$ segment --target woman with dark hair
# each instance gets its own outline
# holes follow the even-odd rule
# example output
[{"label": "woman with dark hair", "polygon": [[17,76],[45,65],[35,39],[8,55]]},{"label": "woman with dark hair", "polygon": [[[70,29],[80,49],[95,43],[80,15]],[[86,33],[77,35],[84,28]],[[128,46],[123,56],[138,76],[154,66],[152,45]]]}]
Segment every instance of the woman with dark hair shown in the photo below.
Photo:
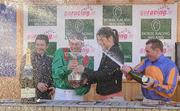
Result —
[{"label": "woman with dark hair", "polygon": [[92,84],[97,83],[96,90],[97,94],[101,95],[100,96],[100,99],[103,100],[111,99],[115,97],[122,97],[122,76],[123,74],[120,69],[118,64],[108,57],[107,54],[111,56],[121,63],[124,63],[124,58],[123,54],[120,50],[119,46],[118,45],[119,40],[118,39],[118,34],[117,30],[113,29],[112,29],[109,27],[103,27],[97,32],[96,37],[98,43],[101,47],[104,52],[101,60],[100,65],[97,71],[94,71],[84,67],[81,65],[80,64],[77,68],[76,66],[76,71],[80,73],[80,72],[84,72],[83,75],[84,80],[84,84]]}]

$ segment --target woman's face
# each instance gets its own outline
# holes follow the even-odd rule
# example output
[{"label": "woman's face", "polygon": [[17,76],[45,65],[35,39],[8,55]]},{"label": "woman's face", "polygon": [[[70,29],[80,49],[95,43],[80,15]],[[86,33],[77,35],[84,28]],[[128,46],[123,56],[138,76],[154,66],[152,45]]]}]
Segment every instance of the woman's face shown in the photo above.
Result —
[{"label": "woman's face", "polygon": [[110,47],[111,49],[111,47],[113,44],[113,38],[112,37],[106,38],[107,37],[103,37],[100,35],[101,36],[97,35],[96,40],[97,38],[97,43],[103,48],[101,49],[106,49],[107,51]]}]

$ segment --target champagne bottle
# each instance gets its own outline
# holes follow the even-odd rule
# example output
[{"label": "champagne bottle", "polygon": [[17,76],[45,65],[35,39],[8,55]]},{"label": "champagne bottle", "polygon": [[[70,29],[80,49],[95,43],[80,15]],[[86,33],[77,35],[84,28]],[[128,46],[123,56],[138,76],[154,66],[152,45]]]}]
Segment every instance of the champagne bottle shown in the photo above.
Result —
[{"label": "champagne bottle", "polygon": [[34,80],[33,75],[33,68],[31,62],[31,53],[30,49],[27,49],[26,52],[26,59],[24,68],[22,72],[21,79],[21,102],[24,103],[32,103],[36,102],[36,92]]},{"label": "champagne bottle", "polygon": [[132,78],[133,79],[142,84],[142,85],[146,85],[144,84],[149,82],[149,78],[146,76],[133,70],[132,70],[128,73]]}]

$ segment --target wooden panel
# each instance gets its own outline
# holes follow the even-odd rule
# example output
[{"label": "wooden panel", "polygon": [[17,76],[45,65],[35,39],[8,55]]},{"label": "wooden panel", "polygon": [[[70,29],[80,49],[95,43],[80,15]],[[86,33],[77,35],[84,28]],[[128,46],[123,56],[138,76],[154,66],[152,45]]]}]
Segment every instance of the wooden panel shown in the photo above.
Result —
[{"label": "wooden panel", "polygon": [[69,111],[77,111],[77,107],[71,107],[70,106]]},{"label": "wooden panel", "polygon": [[135,111],[135,109],[128,109],[125,111]]},{"label": "wooden panel", "polygon": [[118,111],[118,108],[110,108],[110,111]]},{"label": "wooden panel", "polygon": [[123,83],[123,91],[124,99],[130,101],[131,101],[132,98],[131,93],[132,95],[131,88],[132,90],[131,86],[131,83],[127,82]]},{"label": "wooden panel", "polygon": [[125,108],[123,109],[124,108],[117,110],[119,111],[127,111]]},{"label": "wooden panel", "polygon": [[[84,108],[84,110],[82,111],[180,111],[179,109],[175,110],[156,108],[157,109],[151,108],[145,109],[129,108]],[[9,106],[11,107],[7,106],[3,106],[5,107],[0,107],[1,111],[17,111],[16,109],[13,108],[15,107]],[[62,111],[74,111],[74,110],[70,110],[74,108],[78,110],[75,110],[76,111],[81,111],[81,107],[79,110],[79,108],[71,107],[73,108],[67,107],[56,107],[60,109],[62,108]],[[22,106],[21,110],[18,109],[18,111],[35,111],[37,111],[33,109],[35,108],[31,108],[24,106]],[[50,108],[48,109],[43,108],[46,106],[40,106],[42,110],[40,111],[54,111],[53,109],[53,105],[52,107],[48,107]],[[18,106],[19,108],[21,107],[19,106]],[[35,107],[34,105],[33,107]]]},{"label": "wooden panel", "polygon": [[5,111],[5,106],[0,106],[1,111]]},{"label": "wooden panel", "polygon": [[123,90],[124,99],[130,101],[135,100],[135,98],[141,94],[141,91],[140,84],[134,81],[128,81],[124,80],[123,83],[123,87],[122,92]]},{"label": "wooden panel", "polygon": [[61,111],[69,111],[69,107],[63,107],[62,106]]},{"label": "wooden panel", "polygon": [[93,108],[91,107],[87,108],[85,108],[86,110],[84,111],[93,111]]},{"label": "wooden panel", "polygon": [[84,96],[84,100],[87,101],[91,101],[96,100],[95,95],[96,95],[96,91],[95,88],[96,90],[96,85],[94,84],[90,86],[92,87],[91,88],[89,92]]},{"label": "wooden panel", "polygon": [[[53,111],[53,107],[47,106],[49,107],[45,107],[45,111]],[[32,111],[33,111],[33,110],[32,109]]]},{"label": "wooden panel", "polygon": [[93,108],[93,111],[102,111],[101,108]]},{"label": "wooden panel", "polygon": [[145,111],[142,109],[135,109],[135,111]]},{"label": "wooden panel", "polygon": [[180,3],[179,1],[177,8],[177,13],[178,11],[177,16],[177,42],[180,42]]},{"label": "wooden panel", "polygon": [[110,111],[110,108],[101,108],[101,111]]},{"label": "wooden panel", "polygon": [[[21,107],[15,106],[14,105],[14,109],[13,107],[14,111],[21,111]],[[32,109],[32,111],[33,111],[33,110]]]},{"label": "wooden panel", "polygon": [[61,108],[56,106],[54,107],[54,111],[61,111]]},{"label": "wooden panel", "polygon": [[178,86],[175,92],[175,93],[172,98],[174,101],[180,102],[180,93],[179,95],[180,91],[180,82],[178,82]]},{"label": "wooden panel", "polygon": [[77,111],[85,111],[86,108],[82,108],[84,107],[80,108],[78,106]]},{"label": "wooden panel", "polygon": [[[140,88],[140,84],[134,81],[128,81],[124,80],[122,86],[122,90],[124,97],[124,99],[129,101],[134,100],[135,100],[135,96],[136,98],[140,93],[141,89]],[[88,100],[90,101],[95,100],[99,100],[99,97],[97,93],[96,92],[96,85],[92,85],[91,88],[91,90],[84,96],[84,100]]]},{"label": "wooden panel", "polygon": [[[38,106],[37,108],[36,106],[36,111],[45,111],[45,108],[43,107]],[[23,111],[23,110],[22,109],[22,111]]]},{"label": "wooden panel", "polygon": [[0,93],[0,99],[6,99],[19,98],[20,97],[19,84],[19,80],[18,79],[13,77],[14,78],[0,78],[1,83],[0,84],[0,90],[1,88]]}]

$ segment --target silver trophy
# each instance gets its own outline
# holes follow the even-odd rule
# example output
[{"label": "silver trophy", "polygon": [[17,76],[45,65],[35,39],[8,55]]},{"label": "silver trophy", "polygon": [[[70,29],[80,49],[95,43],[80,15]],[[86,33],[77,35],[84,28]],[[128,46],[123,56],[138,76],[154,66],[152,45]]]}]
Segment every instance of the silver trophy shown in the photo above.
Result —
[{"label": "silver trophy", "polygon": [[[82,73],[78,73],[72,70],[72,71],[68,76],[68,80],[71,86],[75,88],[80,87],[82,80]],[[79,61],[83,61],[78,59],[82,59],[83,58],[81,53],[79,52],[71,52],[69,53],[72,59],[75,59]],[[80,64],[80,62],[77,63]]]}]

